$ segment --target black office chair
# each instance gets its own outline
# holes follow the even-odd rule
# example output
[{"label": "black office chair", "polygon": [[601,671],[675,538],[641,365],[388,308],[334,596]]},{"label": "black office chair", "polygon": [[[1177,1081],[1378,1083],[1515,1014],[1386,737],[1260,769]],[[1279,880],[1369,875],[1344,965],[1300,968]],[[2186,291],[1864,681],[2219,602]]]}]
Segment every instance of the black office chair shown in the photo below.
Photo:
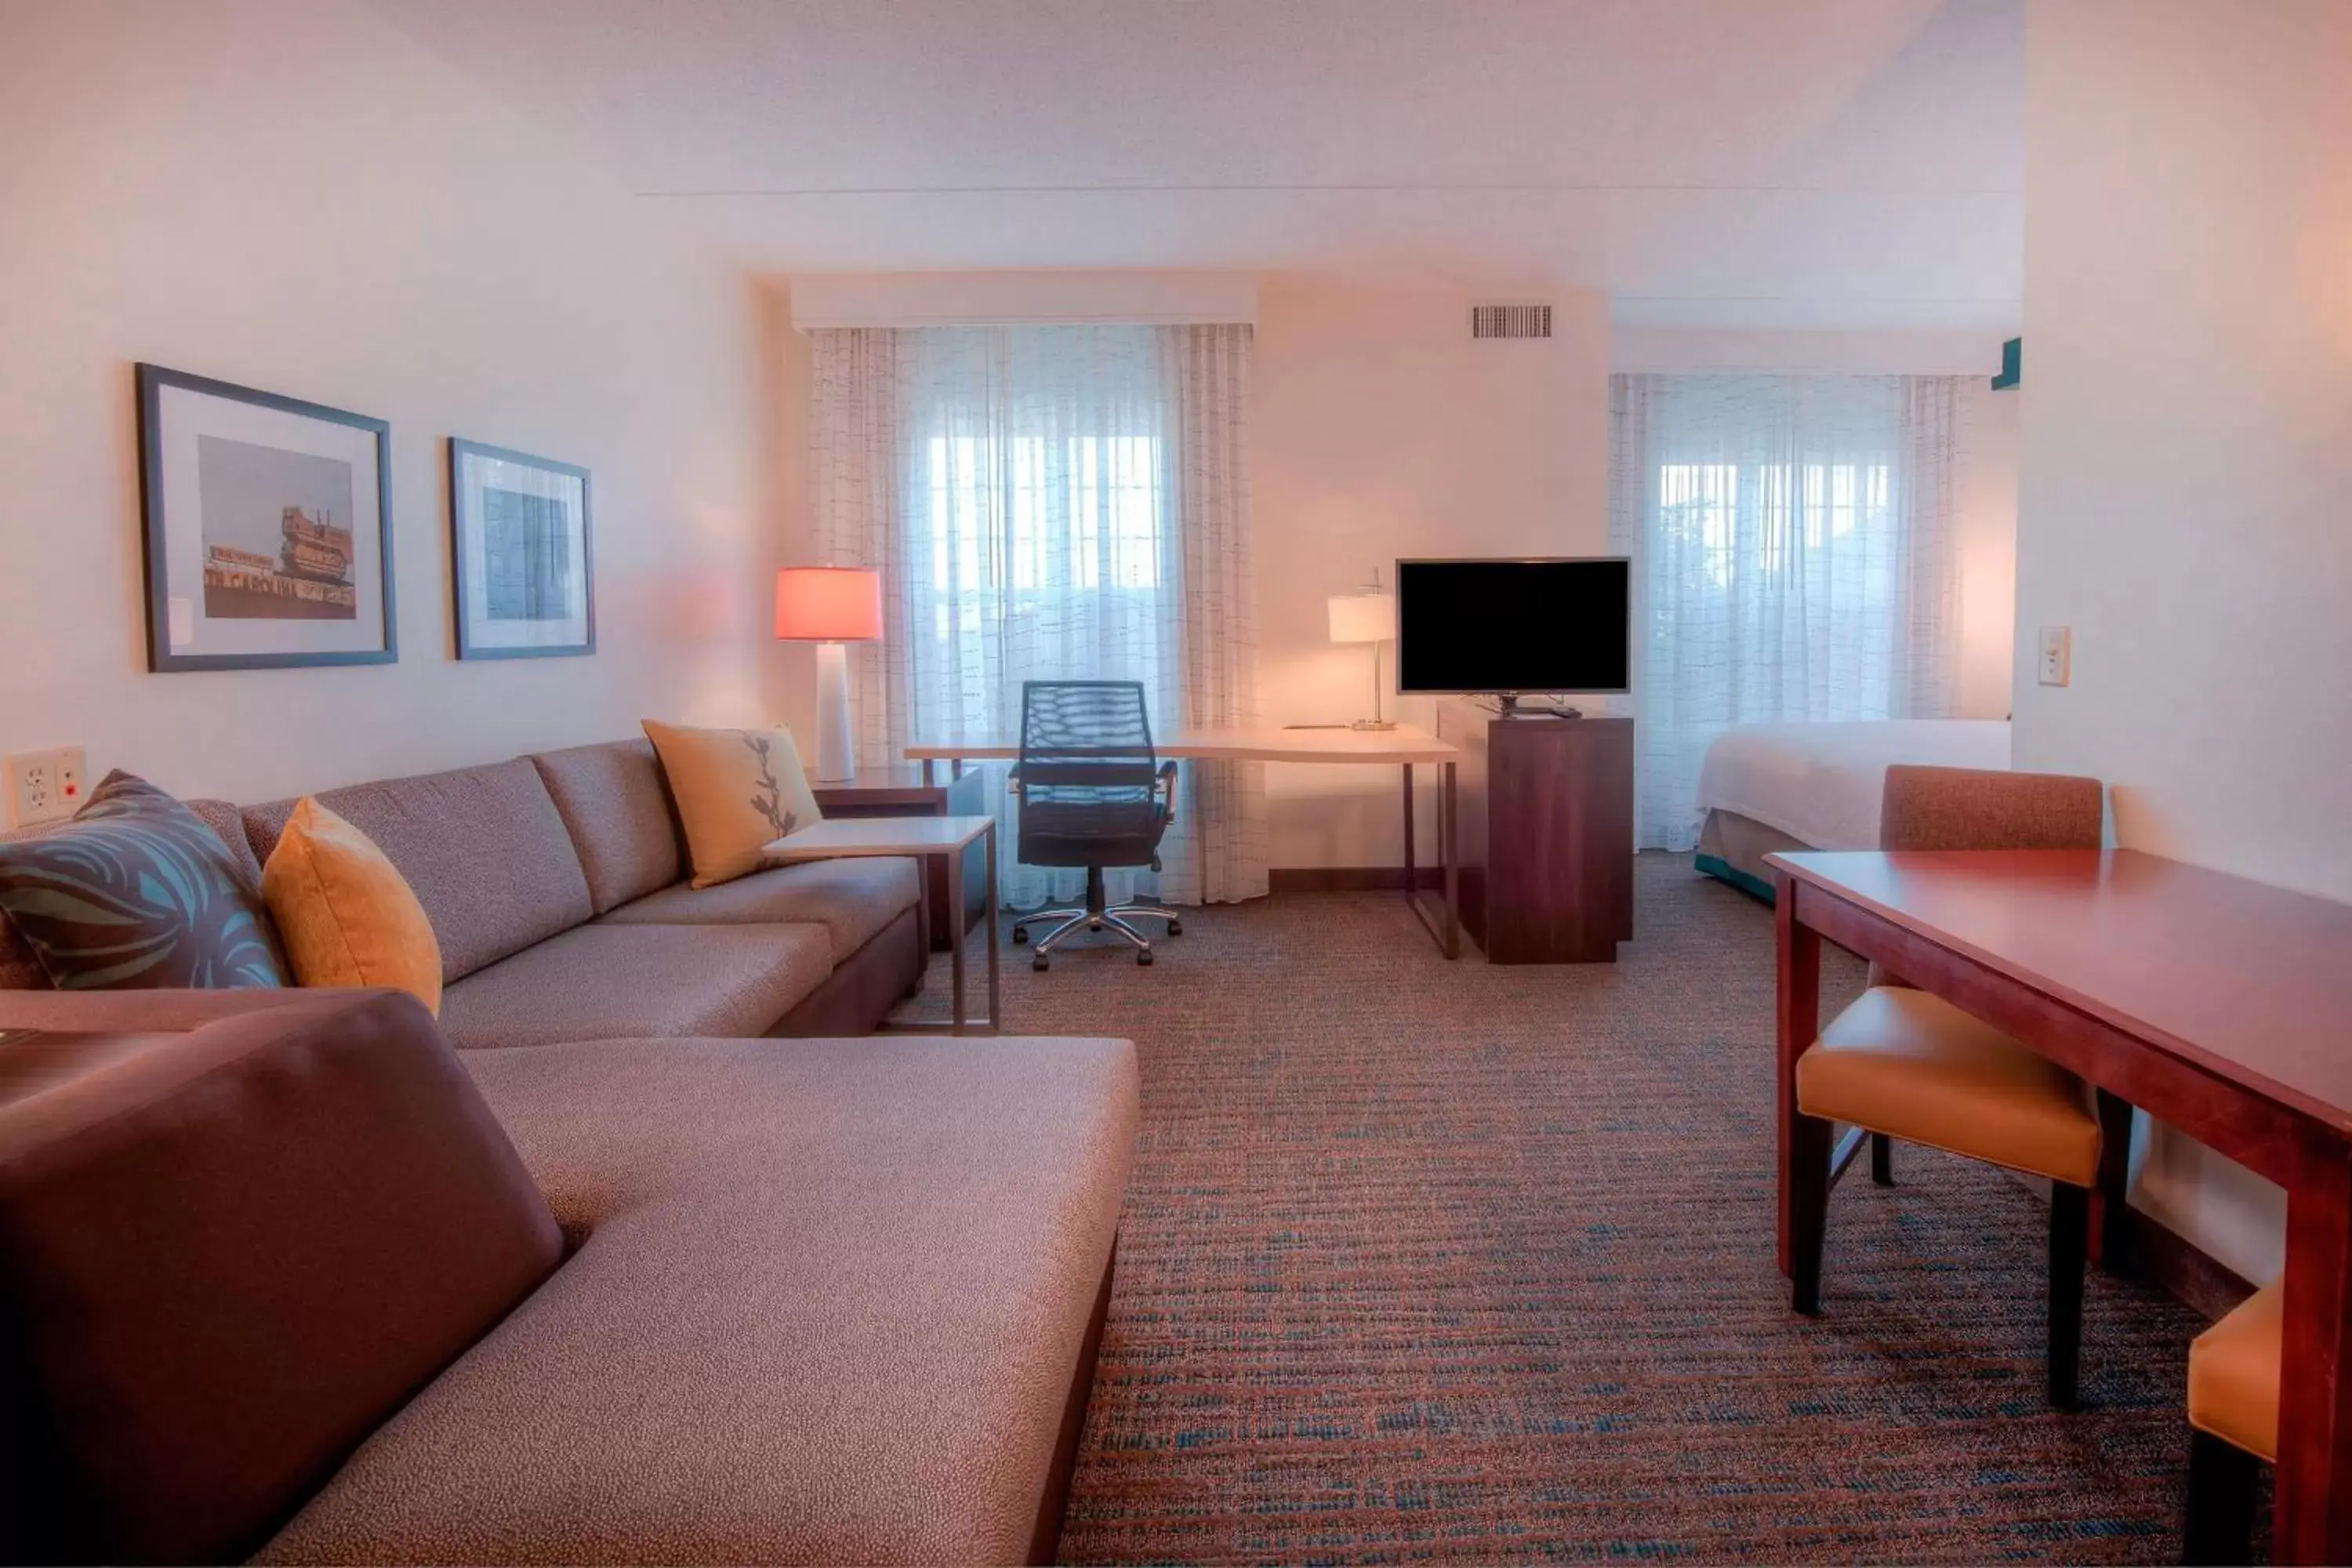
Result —
[{"label": "black office chair", "polygon": [[1029,924],[1060,921],[1034,947],[1034,969],[1047,970],[1051,950],[1081,924],[1093,931],[1109,928],[1135,946],[1139,965],[1153,963],[1150,942],[1128,921],[1137,916],[1164,919],[1171,937],[1181,934],[1181,916],[1174,910],[1134,902],[1108,907],[1103,873],[1107,868],[1160,868],[1157,851],[1173,814],[1177,764],[1159,763],[1152,743],[1142,684],[1134,680],[1024,681],[1021,757],[1008,782],[1020,805],[1016,858],[1039,867],[1084,867],[1087,872],[1085,908],[1042,910],[1017,917],[1012,931],[1015,944],[1027,942]]}]

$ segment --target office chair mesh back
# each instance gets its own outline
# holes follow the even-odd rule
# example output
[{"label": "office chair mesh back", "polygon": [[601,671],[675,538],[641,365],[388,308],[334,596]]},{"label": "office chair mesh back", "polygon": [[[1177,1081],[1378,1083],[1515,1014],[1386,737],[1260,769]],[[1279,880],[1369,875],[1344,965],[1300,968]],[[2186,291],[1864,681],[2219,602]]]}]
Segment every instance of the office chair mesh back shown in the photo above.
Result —
[{"label": "office chair mesh back", "polygon": [[1126,867],[1150,865],[1167,824],[1156,790],[1158,765],[1140,681],[1025,681],[1024,688],[1018,858],[1026,865]]}]

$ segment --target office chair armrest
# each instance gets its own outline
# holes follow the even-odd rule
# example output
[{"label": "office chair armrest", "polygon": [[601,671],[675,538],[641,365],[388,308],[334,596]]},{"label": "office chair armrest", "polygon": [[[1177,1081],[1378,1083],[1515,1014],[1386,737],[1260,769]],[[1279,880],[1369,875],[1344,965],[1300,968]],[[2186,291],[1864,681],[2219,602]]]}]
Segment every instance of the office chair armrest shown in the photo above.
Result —
[{"label": "office chair armrest", "polygon": [[1175,815],[1177,789],[1178,764],[1172,760],[1162,763],[1159,772],[1158,784],[1162,793],[1165,815],[1171,822]]}]

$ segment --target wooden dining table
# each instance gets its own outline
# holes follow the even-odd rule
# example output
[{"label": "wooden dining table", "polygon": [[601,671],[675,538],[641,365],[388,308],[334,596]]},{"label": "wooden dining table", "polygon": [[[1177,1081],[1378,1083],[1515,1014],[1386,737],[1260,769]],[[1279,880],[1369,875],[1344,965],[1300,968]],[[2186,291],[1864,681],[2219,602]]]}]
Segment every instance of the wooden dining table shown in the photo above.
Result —
[{"label": "wooden dining table", "polygon": [[2352,907],[2133,850],[1958,852],[1805,852],[1771,855],[1777,894],[1780,1268],[1790,1270],[1790,1168],[1797,1060],[1820,1035],[1820,949],[1826,939],[2001,1029],[2047,1058],[2283,1186],[2288,1194],[2282,1386],[2273,1527],[2274,1561],[2352,1563]]}]

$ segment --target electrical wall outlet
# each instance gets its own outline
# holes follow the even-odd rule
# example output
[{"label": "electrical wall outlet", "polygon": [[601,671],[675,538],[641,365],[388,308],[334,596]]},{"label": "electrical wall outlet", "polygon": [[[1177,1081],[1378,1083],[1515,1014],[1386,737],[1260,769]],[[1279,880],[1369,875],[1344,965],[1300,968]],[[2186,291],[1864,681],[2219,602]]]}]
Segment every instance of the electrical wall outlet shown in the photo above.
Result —
[{"label": "electrical wall outlet", "polygon": [[2040,629],[2038,676],[2039,683],[2044,686],[2063,687],[2069,685],[2071,671],[2071,629],[2064,626],[2044,626]]},{"label": "electrical wall outlet", "polygon": [[84,751],[79,745],[16,754],[4,759],[7,824],[12,827],[23,827],[71,816],[86,800]]}]

